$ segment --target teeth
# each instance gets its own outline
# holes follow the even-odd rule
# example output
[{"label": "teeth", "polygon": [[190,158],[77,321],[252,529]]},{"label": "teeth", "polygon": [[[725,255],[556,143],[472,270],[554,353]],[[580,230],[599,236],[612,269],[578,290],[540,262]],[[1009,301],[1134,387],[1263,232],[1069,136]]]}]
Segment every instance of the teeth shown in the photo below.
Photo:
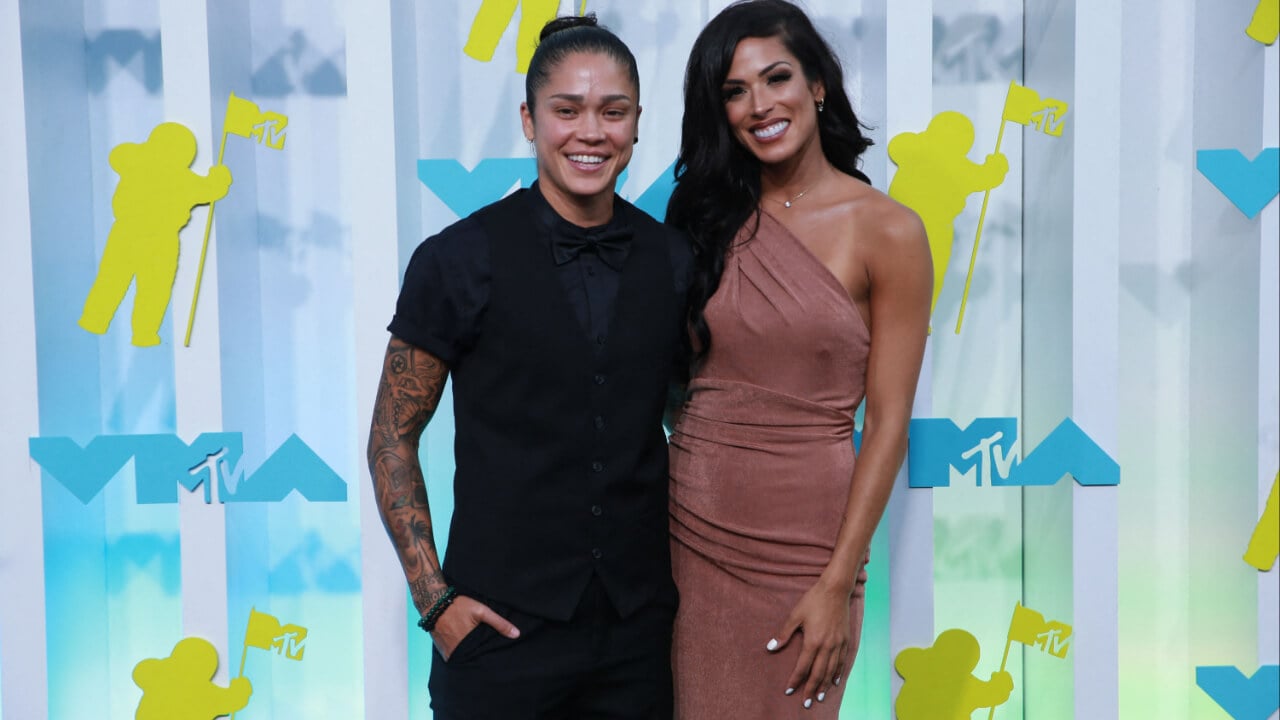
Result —
[{"label": "teeth", "polygon": [[755,136],[762,139],[766,139],[778,135],[789,125],[789,121],[783,120],[761,129],[752,131]]},{"label": "teeth", "polygon": [[586,155],[569,155],[568,158],[574,162],[586,164],[599,164],[605,161],[603,157]]}]

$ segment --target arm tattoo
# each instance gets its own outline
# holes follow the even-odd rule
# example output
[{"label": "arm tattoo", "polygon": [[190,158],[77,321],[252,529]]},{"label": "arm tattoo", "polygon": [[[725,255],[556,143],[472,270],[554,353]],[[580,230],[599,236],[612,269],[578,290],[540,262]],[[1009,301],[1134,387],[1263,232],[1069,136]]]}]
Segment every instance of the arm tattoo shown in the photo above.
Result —
[{"label": "arm tattoo", "polygon": [[420,578],[410,583],[410,590],[415,606],[420,614],[424,614],[446,593],[447,583],[440,572],[436,571]]},{"label": "arm tattoo", "polygon": [[447,367],[436,357],[393,336],[388,346],[374,409],[367,454],[375,495],[384,525],[399,555],[415,604],[424,613],[446,589],[447,583],[442,574],[433,535],[424,480],[418,458],[419,437],[437,408],[448,373]]}]

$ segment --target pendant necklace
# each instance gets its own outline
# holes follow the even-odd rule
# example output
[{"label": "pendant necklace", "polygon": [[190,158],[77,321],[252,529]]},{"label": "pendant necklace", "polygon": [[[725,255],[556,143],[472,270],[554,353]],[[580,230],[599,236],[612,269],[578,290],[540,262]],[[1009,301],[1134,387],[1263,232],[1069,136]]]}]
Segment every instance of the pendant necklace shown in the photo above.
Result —
[{"label": "pendant necklace", "polygon": [[800,199],[802,197],[807,193],[808,189],[804,190],[790,199],[783,202],[784,208],[790,208],[793,202]]},{"label": "pendant necklace", "polygon": [[775,202],[780,202],[783,206],[783,207],[788,209],[792,207],[793,203],[797,201],[801,198],[806,195],[809,190],[814,189],[812,185],[806,188],[806,189],[786,200],[772,200]]}]

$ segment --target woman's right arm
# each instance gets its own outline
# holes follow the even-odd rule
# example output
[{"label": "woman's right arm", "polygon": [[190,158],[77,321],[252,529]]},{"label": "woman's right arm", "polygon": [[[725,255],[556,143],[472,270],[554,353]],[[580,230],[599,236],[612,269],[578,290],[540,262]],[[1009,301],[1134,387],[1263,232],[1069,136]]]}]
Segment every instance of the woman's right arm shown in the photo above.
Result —
[{"label": "woman's right arm", "polygon": [[[374,408],[367,451],[367,458],[380,516],[399,557],[418,614],[425,614],[445,593],[449,584],[444,577],[435,544],[426,487],[418,457],[420,436],[437,408],[449,371],[439,358],[394,336],[388,344]],[[518,636],[517,628],[484,605],[470,598],[459,597],[439,618],[432,636],[446,660],[461,639],[483,621],[510,638]]]}]

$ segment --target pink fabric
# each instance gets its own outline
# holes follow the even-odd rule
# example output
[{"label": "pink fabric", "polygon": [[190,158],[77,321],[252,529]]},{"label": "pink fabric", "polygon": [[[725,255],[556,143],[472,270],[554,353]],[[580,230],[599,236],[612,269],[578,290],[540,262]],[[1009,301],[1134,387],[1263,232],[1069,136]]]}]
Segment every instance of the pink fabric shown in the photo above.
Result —
[{"label": "pink fabric", "polygon": [[[756,238],[740,243],[754,223],[748,223],[728,260],[718,289],[705,311],[713,336],[711,351],[689,388],[689,398],[671,440],[671,520],[673,571],[681,594],[673,656],[678,720],[836,718],[844,684],[828,691],[825,702],[804,711],[799,689],[791,698],[783,694],[803,641],[799,634],[779,653],[764,650],[802,595],[812,586],[830,559],[848,496],[855,459],[852,444],[853,414],[863,397],[870,333],[849,295],[831,272],[772,216],[762,213]],[[851,604],[856,646],[862,618],[862,593]]]}]

